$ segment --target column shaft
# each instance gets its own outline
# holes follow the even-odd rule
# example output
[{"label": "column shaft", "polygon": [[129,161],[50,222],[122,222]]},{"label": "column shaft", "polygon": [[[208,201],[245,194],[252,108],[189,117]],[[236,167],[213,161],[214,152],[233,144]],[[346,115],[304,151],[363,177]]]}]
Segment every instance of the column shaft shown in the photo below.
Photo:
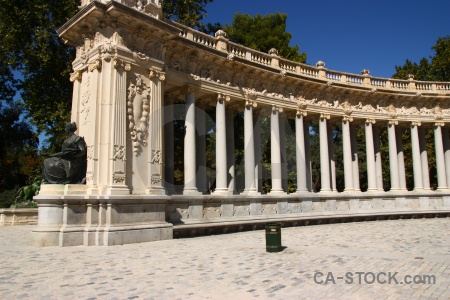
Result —
[{"label": "column shaft", "polygon": [[271,193],[274,192],[279,193],[283,192],[282,185],[282,173],[281,162],[280,139],[279,114],[278,109],[273,109],[271,115],[271,164],[272,186]]},{"label": "column shaft", "polygon": [[164,117],[165,131],[164,140],[165,148],[164,146],[165,154],[165,187],[168,194],[174,194],[174,130],[173,115],[174,117],[173,110],[173,102],[168,102],[164,107]]},{"label": "column shaft", "polygon": [[450,187],[450,146],[449,131],[447,127],[444,127],[442,128],[443,138],[444,156],[446,169],[447,187]]},{"label": "column shaft", "polygon": [[199,194],[197,187],[196,176],[196,144],[195,111],[195,94],[191,93],[187,93],[185,100],[185,127],[184,152],[184,187],[183,194]]},{"label": "column shaft", "polygon": [[234,131],[234,111],[230,109],[226,113],[226,125],[227,131],[226,129],[227,141],[227,161],[228,175],[229,179],[228,182],[228,194],[234,194],[235,190],[235,154]]},{"label": "column shaft", "polygon": [[406,177],[404,159],[403,145],[402,138],[402,131],[401,129],[397,127],[396,130],[396,138],[397,152],[399,179],[399,183],[400,189],[405,190],[406,190]]},{"label": "column shaft", "polygon": [[447,182],[445,168],[445,161],[443,147],[442,131],[442,127],[440,126],[435,126],[434,130],[435,144],[436,160],[436,164],[438,184],[438,189],[447,189]]},{"label": "column shaft", "polygon": [[350,129],[350,122],[344,119],[342,123],[343,150],[344,169],[344,173],[345,187],[344,191],[354,191],[353,181],[353,177],[352,156],[351,146]]},{"label": "column shaft", "polygon": [[359,172],[359,161],[357,147],[357,131],[355,127],[350,126],[350,130],[352,158],[353,178],[353,182],[354,190],[356,191],[360,191]]},{"label": "column shaft", "polygon": [[374,141],[375,160],[376,176],[376,180],[377,190],[380,191],[384,191],[383,175],[382,168],[382,162],[380,146],[380,135],[379,131],[380,131],[379,127],[375,127],[374,129],[373,127]]},{"label": "column shaft", "polygon": [[228,171],[227,164],[226,125],[225,100],[218,99],[216,107],[216,188],[214,192],[215,194],[220,193],[228,193],[228,186],[227,177]]},{"label": "column shaft", "polygon": [[256,192],[255,175],[256,172],[255,167],[255,149],[253,127],[253,110],[251,105],[246,105],[244,109],[244,149],[245,171],[245,187],[244,192]]},{"label": "column shaft", "polygon": [[330,184],[330,168],[329,155],[327,126],[327,122],[326,118],[321,117],[319,123],[320,145],[320,159],[321,181],[321,192],[327,192],[331,191]]},{"label": "column shaft", "polygon": [[425,129],[420,127],[418,131],[419,135],[420,154],[421,160],[422,176],[423,188],[427,190],[430,190],[430,186],[429,169],[428,165],[427,148],[425,136]]},{"label": "column shaft", "polygon": [[206,132],[205,123],[206,113],[203,107],[201,108],[197,107],[196,110],[195,123],[197,135],[196,136],[196,155],[197,183],[197,187],[200,193],[205,193],[208,191],[207,177],[206,158]]},{"label": "column shaft", "polygon": [[374,141],[373,130],[371,121],[367,121],[365,124],[365,129],[366,151],[367,171],[368,187],[368,191],[377,191],[376,174],[376,164],[374,146]]},{"label": "column shaft", "polygon": [[296,158],[297,188],[297,192],[303,192],[308,191],[307,186],[307,169],[306,165],[305,144],[305,137],[304,139],[305,134],[304,125],[303,114],[296,114],[295,124],[296,128],[295,127],[296,137]]},{"label": "column shaft", "polygon": [[423,180],[420,152],[420,147],[418,129],[418,125],[414,123],[411,126],[411,140],[412,154],[413,164],[414,186],[414,190],[422,190],[423,188],[423,183],[422,178]]},{"label": "column shaft", "polygon": [[399,177],[398,166],[397,145],[396,138],[395,125],[393,124],[389,124],[388,127],[389,150],[390,175],[391,179],[391,191],[399,190]]}]

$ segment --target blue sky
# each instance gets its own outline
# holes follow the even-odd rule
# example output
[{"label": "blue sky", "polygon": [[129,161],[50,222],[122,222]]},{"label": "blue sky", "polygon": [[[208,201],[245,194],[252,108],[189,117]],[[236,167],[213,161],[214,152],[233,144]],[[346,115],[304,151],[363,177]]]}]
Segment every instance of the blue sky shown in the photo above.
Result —
[{"label": "blue sky", "polygon": [[301,52],[307,52],[307,63],[313,65],[319,60],[325,61],[327,69],[359,74],[362,69],[369,69],[372,76],[390,78],[395,72],[395,65],[403,65],[407,58],[416,63],[423,57],[428,57],[433,54],[432,48],[438,38],[450,35],[450,0],[430,0],[426,1],[412,0],[305,0],[215,0],[206,7],[208,16],[202,21],[230,25],[236,12],[253,16],[257,14],[265,15],[278,12],[287,14],[287,31],[292,34],[291,45],[299,44]]}]

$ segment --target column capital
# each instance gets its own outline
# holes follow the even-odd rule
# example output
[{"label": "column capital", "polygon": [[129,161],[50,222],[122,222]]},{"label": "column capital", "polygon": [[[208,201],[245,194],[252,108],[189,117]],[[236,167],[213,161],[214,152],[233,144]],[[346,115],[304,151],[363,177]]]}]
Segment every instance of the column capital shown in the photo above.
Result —
[{"label": "column capital", "polygon": [[161,81],[165,81],[165,72],[159,71],[155,69],[151,68],[149,70],[149,78],[151,79],[155,79]]},{"label": "column capital", "polygon": [[74,72],[70,74],[70,81],[73,82],[77,80],[80,82],[81,82],[82,78],[82,72],[81,70],[78,70],[74,71]]},{"label": "column capital", "polygon": [[421,126],[421,122],[419,121],[412,121],[411,123],[411,127],[416,126]]},{"label": "column capital", "polygon": [[445,125],[446,124],[442,121],[436,121],[434,124],[434,126],[439,127],[437,126],[444,127]]},{"label": "column capital", "polygon": [[101,59],[97,59],[92,62],[88,64],[88,71],[91,72],[97,69],[100,70],[102,66],[102,62]]},{"label": "column capital", "polygon": [[398,120],[394,119],[390,119],[388,122],[389,125],[398,125]]},{"label": "column capital", "polygon": [[114,57],[113,62],[114,66],[116,69],[123,68],[127,71],[130,71],[131,69],[131,65],[123,60],[119,59],[116,57]]},{"label": "column capital", "polygon": [[342,121],[345,122],[353,122],[353,117],[347,115],[343,116],[343,117]]},{"label": "column capital", "polygon": [[367,124],[375,124],[376,122],[376,120],[374,119],[366,119],[365,122]]},{"label": "column capital", "polygon": [[307,114],[307,111],[299,109],[297,109],[296,114],[296,116],[305,116],[306,118]]},{"label": "column capital", "polygon": [[245,102],[245,106],[248,107],[252,106],[253,107],[257,107],[257,102],[254,100],[246,99]]},{"label": "column capital", "polygon": [[217,98],[218,101],[228,101],[226,102],[230,101],[231,97],[229,95],[221,94],[223,93],[218,93]]},{"label": "column capital", "polygon": [[320,115],[320,119],[325,119],[329,120],[330,118],[330,114],[326,113],[321,113]]},{"label": "column capital", "polygon": [[279,106],[275,105],[272,105],[272,112],[276,112],[274,111],[281,113],[283,112],[283,108]]}]

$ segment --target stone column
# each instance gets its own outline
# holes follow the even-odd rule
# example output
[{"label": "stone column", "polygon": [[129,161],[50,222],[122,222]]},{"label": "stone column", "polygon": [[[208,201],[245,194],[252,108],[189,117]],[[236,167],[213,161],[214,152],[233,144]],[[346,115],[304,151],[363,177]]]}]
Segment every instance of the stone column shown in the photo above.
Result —
[{"label": "stone column", "polygon": [[354,189],[353,182],[353,176],[352,155],[351,146],[350,127],[350,123],[353,119],[351,117],[345,116],[342,121],[342,126],[343,148],[344,174],[345,186],[344,192],[353,191]]},{"label": "stone column", "polygon": [[206,139],[207,135],[205,127],[206,118],[205,105],[198,106],[197,104],[196,109],[195,119],[196,133],[196,167],[197,171],[196,175],[197,187],[200,193],[204,194],[208,192],[207,176],[206,157]]},{"label": "stone column", "polygon": [[396,139],[397,151],[398,167],[399,185],[401,190],[405,190],[407,189],[406,184],[406,178],[404,160],[403,146],[402,139],[402,132],[401,128],[397,127],[396,128]]},{"label": "stone column", "polygon": [[272,187],[270,193],[284,193],[282,186],[282,174],[281,161],[280,138],[279,113],[283,110],[280,108],[273,105],[271,115],[271,165]]},{"label": "stone column", "polygon": [[438,189],[447,189],[447,181],[445,167],[445,161],[443,148],[442,129],[443,125],[444,127],[444,122],[436,122],[435,125],[434,130],[435,144],[436,160],[436,164],[438,184]]},{"label": "stone column", "polygon": [[351,126],[350,131],[351,142],[352,150],[352,158],[353,178],[353,186],[355,191],[360,191],[359,172],[359,162],[357,148],[357,132],[356,128]]},{"label": "stone column", "polygon": [[330,183],[330,166],[329,155],[327,125],[327,121],[330,117],[330,114],[321,114],[319,123],[320,143],[320,159],[321,181],[321,192],[331,192]]},{"label": "stone column", "polygon": [[336,173],[335,162],[334,147],[333,130],[333,126],[330,124],[328,124],[327,135],[328,133],[328,148],[329,154],[330,174],[330,180],[331,190],[335,192],[337,192],[336,183]]},{"label": "stone column", "polygon": [[222,95],[220,93],[217,99],[216,110],[216,188],[213,194],[228,194],[228,185],[227,176],[228,172],[227,159],[226,126],[225,98],[223,95]]},{"label": "stone column", "polygon": [[286,140],[286,117],[284,114],[280,114],[282,115],[279,115],[280,129],[280,141],[281,163],[281,169],[282,189],[286,192],[288,192],[288,178],[287,161]]},{"label": "stone column", "polygon": [[306,170],[305,168],[306,182],[306,187],[309,192],[312,192],[316,190],[314,188],[313,190],[312,173],[311,152],[310,149],[310,138],[309,125],[307,121],[304,127],[305,150],[305,162]]},{"label": "stone column", "polygon": [[367,170],[368,188],[367,192],[375,191],[377,190],[376,179],[376,171],[375,158],[373,134],[373,130],[372,126],[376,121],[373,119],[367,119],[365,123],[365,130],[366,152]]},{"label": "stone column", "polygon": [[231,108],[226,111],[226,125],[227,131],[226,129],[227,141],[227,160],[228,178],[229,176],[228,185],[228,194],[234,194],[235,190],[235,154],[234,131],[234,112]]},{"label": "stone column", "polygon": [[391,191],[395,191],[400,189],[399,182],[398,159],[397,153],[396,130],[395,126],[397,121],[393,121],[391,120],[388,125],[389,153],[390,170],[391,184]]},{"label": "stone column", "polygon": [[173,112],[174,105],[174,101],[173,96],[165,96],[164,117],[164,122],[165,126],[164,133],[164,143],[165,159],[164,163],[165,169],[165,187],[168,194],[172,194],[175,192],[174,189],[174,122],[173,124],[174,116],[174,110]]},{"label": "stone column", "polygon": [[297,184],[297,193],[305,192],[308,191],[307,184],[307,168],[306,163],[305,142],[304,117],[307,114],[306,111],[302,111],[298,110],[296,116],[295,123],[296,129],[295,127],[296,139],[296,162]]},{"label": "stone column", "polygon": [[149,126],[150,130],[149,155],[149,165],[148,167],[150,180],[147,185],[146,194],[162,195],[166,193],[163,184],[165,180],[164,177],[164,156],[163,139],[164,135],[163,116],[163,105],[164,101],[163,96],[163,85],[165,78],[165,73],[152,69],[151,68],[149,75],[151,82],[151,87],[150,91],[151,95],[150,103],[150,111]]},{"label": "stone column", "polygon": [[255,161],[255,145],[253,128],[253,106],[256,106],[256,102],[249,100],[247,100],[245,104],[244,113],[244,150],[245,172],[245,186],[244,193],[257,193],[256,183],[255,178],[255,174],[257,177],[257,171]]},{"label": "stone column", "polygon": [[254,122],[254,136],[255,158],[255,183],[256,191],[260,193],[262,190],[262,172],[261,155],[262,157],[261,150],[261,126],[260,119],[261,118],[257,117]]},{"label": "stone column", "polygon": [[423,180],[420,152],[420,146],[418,128],[421,124],[420,122],[412,122],[411,127],[411,138],[412,156],[413,164],[414,186],[414,190],[423,190],[423,183],[422,178]]},{"label": "stone column", "polygon": [[[114,64],[114,69],[112,69],[113,86],[112,89],[112,110],[110,115],[112,118],[109,130],[111,130],[112,144],[109,153],[110,160],[109,163],[112,171],[112,175],[108,181],[110,182],[106,191],[107,194],[113,194],[126,195],[130,193],[130,191],[127,185],[126,162],[126,127],[127,122],[126,85],[126,70],[129,69],[129,65],[118,64]],[[161,96],[154,101],[161,103]]]},{"label": "stone column", "polygon": [[380,146],[380,142],[379,127],[374,127],[373,130],[374,137],[373,138],[374,143],[375,161],[376,186],[378,191],[384,191],[383,180],[382,164]]},{"label": "stone column", "polygon": [[444,127],[442,128],[443,134],[443,139],[444,155],[446,170],[447,183],[447,187],[450,187],[450,145],[449,132],[448,128]]},{"label": "stone column", "polygon": [[184,184],[185,184],[183,192],[184,195],[198,195],[202,194],[197,190],[196,173],[197,173],[196,166],[196,148],[195,107],[195,95],[192,87],[188,87],[185,98],[185,125],[184,154]]},{"label": "stone column", "polygon": [[430,190],[429,168],[428,165],[427,148],[425,136],[425,129],[423,128],[418,128],[419,139],[420,153],[421,163],[423,188],[426,190]]}]

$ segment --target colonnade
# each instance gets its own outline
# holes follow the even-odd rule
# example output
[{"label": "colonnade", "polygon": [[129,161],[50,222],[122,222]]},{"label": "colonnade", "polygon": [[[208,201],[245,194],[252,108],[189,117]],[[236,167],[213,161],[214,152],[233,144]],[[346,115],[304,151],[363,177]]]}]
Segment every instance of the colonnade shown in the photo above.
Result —
[{"label": "colonnade", "polygon": [[[402,142],[402,131],[396,119],[384,120],[366,119],[355,120],[349,115],[333,116],[333,123],[339,118],[342,123],[342,134],[345,192],[360,192],[360,179],[356,135],[357,127],[364,123],[367,171],[367,192],[377,192],[384,191],[383,184],[379,129],[383,126],[387,126],[389,155],[389,159],[390,177],[390,191],[406,191],[405,161]],[[185,95],[184,181],[183,195],[199,195],[207,193],[208,187],[206,172],[206,142],[204,138],[198,138],[206,135],[205,128],[205,113],[196,113],[196,94],[189,90]],[[226,195],[235,193],[234,121],[234,110],[226,108],[230,98],[219,93],[216,102],[216,171],[214,195]],[[243,195],[257,195],[261,193],[261,151],[260,128],[254,115],[255,101],[247,99],[244,105],[244,159],[245,167]],[[275,105],[270,108],[271,186],[270,194],[287,194],[287,180],[285,120],[279,116],[284,113],[281,107]],[[309,120],[305,120],[308,112],[298,109],[295,116],[295,126],[297,193],[313,192],[309,132]],[[336,170],[334,152],[333,132],[330,120],[332,116],[328,113],[310,115],[309,119],[317,117],[319,124],[320,154],[320,193],[337,192],[336,183]],[[414,191],[430,190],[430,183],[425,130],[420,121],[409,122],[411,137],[411,147],[413,166]],[[450,140],[443,122],[430,123],[434,128],[434,141],[438,185],[437,190],[447,189],[450,185]],[[165,133],[166,157],[166,187],[170,194],[172,189],[174,161],[173,126],[169,126]],[[166,106],[166,118],[173,118],[173,109],[170,104]]]}]

